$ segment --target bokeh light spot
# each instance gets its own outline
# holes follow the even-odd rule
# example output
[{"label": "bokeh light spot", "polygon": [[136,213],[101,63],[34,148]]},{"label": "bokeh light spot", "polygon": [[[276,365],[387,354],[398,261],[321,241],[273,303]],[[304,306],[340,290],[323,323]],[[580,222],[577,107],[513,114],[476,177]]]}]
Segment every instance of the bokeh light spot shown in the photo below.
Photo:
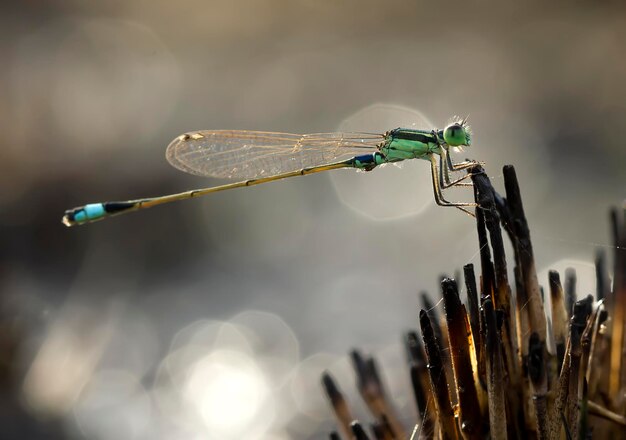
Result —
[{"label": "bokeh light spot", "polygon": [[[397,165],[385,165],[370,172],[354,172],[350,170],[330,173],[332,182],[339,197],[344,204],[359,213],[371,219],[384,220],[404,217],[420,213],[434,203],[431,184],[429,163],[419,160],[410,160]],[[354,132],[382,133],[398,127],[421,129],[431,129],[435,126],[420,113],[407,107],[384,104],[374,104],[363,109],[346,118],[339,126],[339,131]]]}]

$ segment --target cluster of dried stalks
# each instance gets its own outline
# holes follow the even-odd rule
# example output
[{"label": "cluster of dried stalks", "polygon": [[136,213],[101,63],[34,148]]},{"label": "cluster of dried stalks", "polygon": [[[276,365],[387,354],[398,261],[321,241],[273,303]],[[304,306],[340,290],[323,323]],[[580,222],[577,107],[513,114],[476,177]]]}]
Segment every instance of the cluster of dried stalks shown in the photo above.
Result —
[{"label": "cluster of dried stalks", "polygon": [[[405,337],[412,388],[417,410],[415,426],[410,436],[399,420],[385,392],[374,360],[353,350],[352,357],[358,388],[373,417],[370,432],[354,418],[342,394],[329,373],[324,374],[322,381],[336,416],[342,437],[348,439],[404,439],[408,438],[463,439],[547,439],[626,438],[626,216],[615,209],[611,215],[614,250],[614,270],[611,284],[603,255],[596,258],[597,292],[576,302],[575,273],[568,273],[563,289],[558,272],[550,272],[549,287],[551,306],[547,320],[544,305],[544,294],[537,278],[532,245],[514,167],[508,165],[504,170],[506,199],[496,192],[482,169],[473,169],[478,239],[480,250],[481,275],[477,286],[473,265],[464,266],[464,280],[467,293],[467,305],[461,303],[456,282],[452,279],[442,280],[444,313],[442,318],[426,299],[419,315],[421,337],[410,331]],[[514,251],[514,290],[509,282],[502,230],[511,241]],[[338,433],[332,432],[331,439],[341,438]]]}]

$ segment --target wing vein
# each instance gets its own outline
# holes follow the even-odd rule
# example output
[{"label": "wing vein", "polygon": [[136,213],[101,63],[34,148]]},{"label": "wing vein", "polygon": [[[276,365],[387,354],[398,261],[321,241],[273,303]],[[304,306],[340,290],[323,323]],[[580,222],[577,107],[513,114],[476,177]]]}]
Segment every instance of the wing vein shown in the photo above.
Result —
[{"label": "wing vein", "polygon": [[174,167],[191,174],[221,178],[229,178],[248,179],[294,171],[304,168],[317,166],[348,159],[369,151],[374,152],[384,140],[384,135],[361,133],[320,133],[300,135],[284,133],[240,131],[225,131],[195,131],[178,137],[167,147],[166,158]]}]

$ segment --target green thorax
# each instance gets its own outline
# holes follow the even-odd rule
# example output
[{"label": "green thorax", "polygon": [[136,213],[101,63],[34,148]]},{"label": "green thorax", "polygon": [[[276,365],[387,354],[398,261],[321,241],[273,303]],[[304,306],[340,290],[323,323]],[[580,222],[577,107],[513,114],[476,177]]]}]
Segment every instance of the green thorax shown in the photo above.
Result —
[{"label": "green thorax", "polygon": [[428,154],[434,153],[438,154],[440,146],[443,142],[443,131],[433,131],[398,128],[389,132],[386,137],[386,140],[380,151],[384,155],[387,162],[395,162],[409,159],[422,158],[426,159]]}]

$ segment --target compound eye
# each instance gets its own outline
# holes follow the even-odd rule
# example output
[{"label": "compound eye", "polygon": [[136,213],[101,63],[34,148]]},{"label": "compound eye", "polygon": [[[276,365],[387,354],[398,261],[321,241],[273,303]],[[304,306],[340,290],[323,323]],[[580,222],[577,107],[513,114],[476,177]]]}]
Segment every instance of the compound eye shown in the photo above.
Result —
[{"label": "compound eye", "polygon": [[468,145],[467,133],[464,127],[458,123],[454,123],[445,128],[443,135],[445,142],[450,146],[455,146]]}]

